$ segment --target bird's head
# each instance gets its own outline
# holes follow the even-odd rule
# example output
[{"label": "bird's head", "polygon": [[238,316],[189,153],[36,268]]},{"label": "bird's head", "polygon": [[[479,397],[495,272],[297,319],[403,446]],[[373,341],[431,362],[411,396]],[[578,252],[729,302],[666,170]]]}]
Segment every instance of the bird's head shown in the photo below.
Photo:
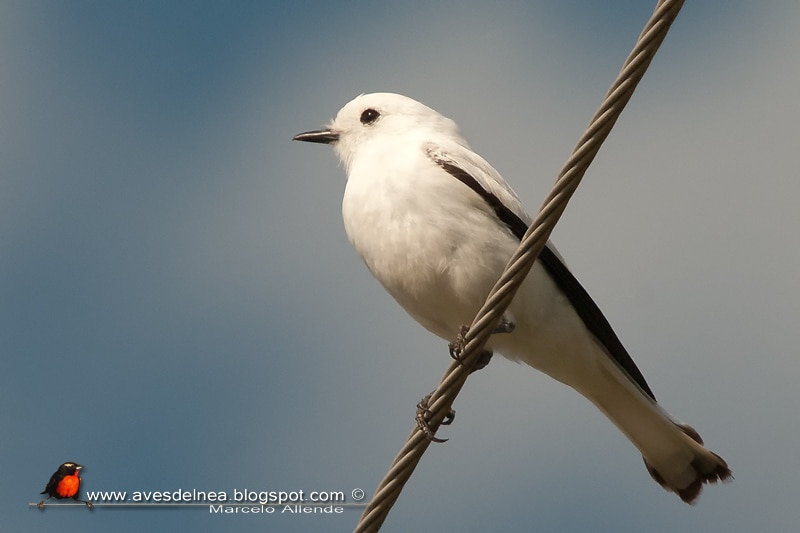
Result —
[{"label": "bird's head", "polygon": [[430,142],[442,137],[467,145],[460,135],[455,123],[432,109],[410,98],[395,93],[371,93],[360,95],[345,105],[324,129],[301,133],[295,136],[293,140],[328,144],[332,144],[340,158],[347,168],[362,148],[372,142],[386,142],[411,141]]},{"label": "bird's head", "polygon": [[66,475],[71,475],[85,467],[81,465],[73,462],[64,462],[59,468],[59,473]]}]

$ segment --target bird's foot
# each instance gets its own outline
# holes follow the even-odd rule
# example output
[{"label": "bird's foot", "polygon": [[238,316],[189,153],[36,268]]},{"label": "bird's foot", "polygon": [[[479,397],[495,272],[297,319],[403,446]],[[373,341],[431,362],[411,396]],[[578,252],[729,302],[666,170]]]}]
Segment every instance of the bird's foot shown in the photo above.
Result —
[{"label": "bird's foot", "polygon": [[506,333],[510,333],[514,331],[516,326],[515,322],[511,319],[504,315],[499,322],[493,331],[494,334]]},{"label": "bird's foot", "polygon": [[[448,345],[449,351],[451,358],[463,365],[464,335],[468,329],[466,326],[462,326],[455,340]],[[480,370],[486,367],[492,359],[493,353],[491,350],[482,350],[475,361],[475,364],[470,373]],[[505,332],[513,330],[513,322],[510,330],[504,328],[501,332]]]},{"label": "bird's foot", "polygon": [[[435,430],[430,426],[429,419],[431,412],[429,408],[430,399],[433,393],[430,393],[420,400],[416,407],[417,409],[415,418],[418,428],[424,433],[427,438],[433,442],[442,443],[446,442],[449,439],[442,439],[435,436]],[[455,417],[455,411],[451,408],[439,425],[451,425]]]},{"label": "bird's foot", "polygon": [[[466,344],[466,336],[469,330],[469,326],[462,324],[454,340],[448,344],[449,351],[451,358],[462,363],[462,357]],[[516,325],[513,319],[506,314],[502,316],[492,333],[497,334],[512,333],[515,329]],[[488,363],[488,359],[481,365],[475,367],[478,369],[485,367]]]},{"label": "bird's foot", "polygon": [[37,504],[37,508],[41,510],[42,509],[43,509],[45,505],[45,501],[43,500]]},{"label": "bird's foot", "polygon": [[493,352],[489,350],[484,350],[480,352],[477,358],[474,366],[470,372],[470,374],[483,369],[488,365],[492,358]]},{"label": "bird's foot", "polygon": [[465,339],[466,335],[469,330],[468,326],[462,324],[454,340],[448,344],[448,347],[451,358],[457,362],[462,363],[462,356],[465,346]]}]

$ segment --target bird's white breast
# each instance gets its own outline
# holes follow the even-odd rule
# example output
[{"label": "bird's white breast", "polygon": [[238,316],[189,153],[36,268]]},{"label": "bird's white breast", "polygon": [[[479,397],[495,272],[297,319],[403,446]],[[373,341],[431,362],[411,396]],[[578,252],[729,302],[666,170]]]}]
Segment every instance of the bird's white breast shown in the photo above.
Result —
[{"label": "bird's white breast", "polygon": [[406,144],[386,143],[364,146],[350,166],[343,204],[343,217],[348,237],[373,274],[412,317],[439,336],[452,339],[461,324],[470,323],[516,246],[515,241],[500,225],[488,205],[477,195],[430,160],[420,144],[411,142]]}]

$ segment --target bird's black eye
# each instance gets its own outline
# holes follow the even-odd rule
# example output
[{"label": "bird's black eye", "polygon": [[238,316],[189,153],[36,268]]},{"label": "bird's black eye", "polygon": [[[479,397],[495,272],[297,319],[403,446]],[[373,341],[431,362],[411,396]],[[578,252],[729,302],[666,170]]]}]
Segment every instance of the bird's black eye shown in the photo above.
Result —
[{"label": "bird's black eye", "polygon": [[360,122],[365,125],[369,125],[374,123],[379,117],[380,113],[374,109],[368,108],[362,112],[360,118]]}]

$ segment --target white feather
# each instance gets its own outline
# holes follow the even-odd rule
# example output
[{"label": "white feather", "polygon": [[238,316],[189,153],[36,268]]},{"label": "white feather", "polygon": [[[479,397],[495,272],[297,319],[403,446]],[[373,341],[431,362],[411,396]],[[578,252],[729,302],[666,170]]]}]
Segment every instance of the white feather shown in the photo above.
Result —
[{"label": "white feather", "polygon": [[[471,151],[454,122],[408,97],[387,93],[361,95],[342,108],[319,142],[332,142],[349,174],[342,206],[345,228],[349,239],[374,276],[412,317],[436,335],[452,341],[461,325],[469,325],[520,242],[486,199],[442,168],[442,162],[464,171],[527,225],[532,220],[511,187],[483,158]],[[517,327],[512,333],[493,335],[488,347],[545,373],[577,390],[609,417],[641,452],[655,479],[690,503],[697,497],[703,483],[731,477],[725,461],[702,446],[694,429],[676,422],[627,374],[586,326],[567,297],[541,263],[537,261],[508,309]]]}]

